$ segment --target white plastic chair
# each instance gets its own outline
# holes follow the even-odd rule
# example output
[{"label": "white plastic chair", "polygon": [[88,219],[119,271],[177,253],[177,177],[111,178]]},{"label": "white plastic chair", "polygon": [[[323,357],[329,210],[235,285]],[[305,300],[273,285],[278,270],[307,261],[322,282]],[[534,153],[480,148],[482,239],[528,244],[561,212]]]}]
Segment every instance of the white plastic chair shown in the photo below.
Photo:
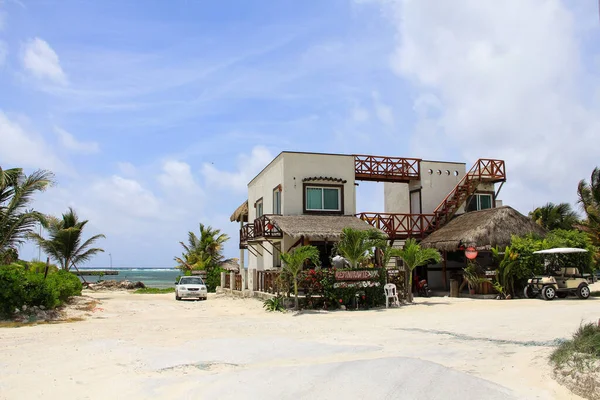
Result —
[{"label": "white plastic chair", "polygon": [[399,298],[398,298],[396,285],[392,283],[389,283],[384,286],[384,290],[386,299],[386,308],[389,308],[389,304],[390,304],[389,300],[392,299],[392,300],[391,304],[399,307],[400,306],[399,302]]}]

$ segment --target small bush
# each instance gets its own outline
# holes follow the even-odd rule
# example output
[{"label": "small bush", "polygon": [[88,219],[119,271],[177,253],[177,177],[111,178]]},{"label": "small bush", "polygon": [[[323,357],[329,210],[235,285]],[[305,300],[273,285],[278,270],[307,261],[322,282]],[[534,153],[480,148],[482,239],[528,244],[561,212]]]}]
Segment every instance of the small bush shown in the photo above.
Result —
[{"label": "small bush", "polygon": [[275,297],[270,299],[265,300],[263,306],[266,310],[271,312],[278,311],[282,312],[285,311],[284,300],[283,298],[279,297]]},{"label": "small bush", "polygon": [[567,362],[575,362],[575,364],[579,364],[586,360],[600,359],[600,326],[590,323],[580,326],[574,334],[572,339],[563,343],[555,350],[551,356],[551,360],[555,365],[560,366]]},{"label": "small bush", "polygon": [[82,284],[79,278],[75,275],[69,272],[60,269],[59,271],[48,275],[47,280],[52,289],[55,291],[60,305],[67,301],[70,297],[81,295],[82,288]]},{"label": "small bush", "polygon": [[224,268],[216,267],[208,270],[205,282],[207,286],[207,291],[212,293],[216,292],[216,288],[221,285],[221,272],[228,272],[223,269]]},{"label": "small bush", "polygon": [[0,314],[3,316],[11,316],[14,312],[16,308],[20,308],[26,302],[25,298],[26,294],[24,285],[25,281],[25,271],[19,266],[9,265],[7,266],[0,266]]},{"label": "small bush", "polygon": [[160,294],[171,293],[175,292],[175,288],[140,288],[135,291],[134,294]]}]

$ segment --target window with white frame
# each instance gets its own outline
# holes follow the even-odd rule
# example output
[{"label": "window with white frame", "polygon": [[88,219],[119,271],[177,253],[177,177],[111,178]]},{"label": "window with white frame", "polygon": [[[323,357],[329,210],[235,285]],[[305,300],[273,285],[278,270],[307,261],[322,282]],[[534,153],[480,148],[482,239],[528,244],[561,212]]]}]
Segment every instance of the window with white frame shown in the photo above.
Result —
[{"label": "window with white frame", "polygon": [[256,218],[261,218],[259,217],[263,216],[263,200],[262,198],[257,201],[255,206],[256,208]]},{"label": "window with white frame", "polygon": [[278,187],[274,189],[273,194],[273,214],[281,214],[281,196],[282,192],[280,187]]},{"label": "window with white frame", "polygon": [[341,194],[342,187],[316,186],[311,185],[305,187],[305,211],[318,211],[341,212]]},{"label": "window with white frame", "polygon": [[466,210],[467,212],[480,210],[489,209],[493,207],[493,194],[488,194],[476,193],[471,197]]}]

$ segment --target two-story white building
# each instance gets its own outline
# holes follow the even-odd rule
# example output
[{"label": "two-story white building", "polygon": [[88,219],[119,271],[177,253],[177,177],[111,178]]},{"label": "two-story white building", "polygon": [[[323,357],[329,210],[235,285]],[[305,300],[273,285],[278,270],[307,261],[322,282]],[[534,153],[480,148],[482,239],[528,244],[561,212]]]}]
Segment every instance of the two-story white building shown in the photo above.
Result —
[{"label": "two-story white building", "polygon": [[[240,223],[241,264],[250,272],[275,269],[281,266],[280,254],[302,244],[310,244],[320,248],[322,266],[329,266],[333,246],[339,238],[344,227],[366,230],[376,228],[386,233],[391,241],[402,241],[409,237],[423,238],[450,220],[455,214],[469,211],[495,207],[499,203],[496,199],[495,183],[505,181],[504,164],[501,160],[480,160],[467,172],[465,163],[450,163],[407,158],[313,153],[282,152],[248,184],[248,199],[232,215],[231,220]],[[384,182],[385,199],[384,212],[372,212],[356,213],[356,182],[359,180]],[[247,287],[253,289],[253,274],[249,273]],[[244,263],[244,250],[247,250],[248,260]]]}]

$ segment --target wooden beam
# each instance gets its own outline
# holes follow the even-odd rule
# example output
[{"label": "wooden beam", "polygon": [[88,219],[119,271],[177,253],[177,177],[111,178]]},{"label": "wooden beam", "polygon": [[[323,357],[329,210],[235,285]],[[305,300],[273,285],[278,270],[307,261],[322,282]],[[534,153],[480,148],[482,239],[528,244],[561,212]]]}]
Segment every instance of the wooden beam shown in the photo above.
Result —
[{"label": "wooden beam", "polygon": [[266,248],[262,243],[263,242],[258,242],[259,245],[266,251],[270,254],[273,255],[273,253]]}]

